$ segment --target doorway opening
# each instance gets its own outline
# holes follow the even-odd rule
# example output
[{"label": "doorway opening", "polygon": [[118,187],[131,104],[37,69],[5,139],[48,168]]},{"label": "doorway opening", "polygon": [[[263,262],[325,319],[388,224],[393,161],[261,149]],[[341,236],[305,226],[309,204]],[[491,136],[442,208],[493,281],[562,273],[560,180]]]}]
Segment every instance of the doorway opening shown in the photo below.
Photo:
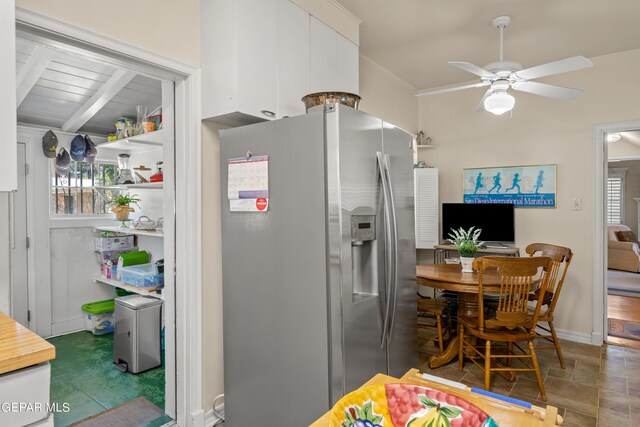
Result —
[{"label": "doorway opening", "polygon": [[606,280],[606,329],[607,343],[636,348],[640,348],[640,252],[638,248],[638,237],[640,222],[640,130],[628,130],[619,132],[607,132],[604,137],[607,151],[607,166],[605,180],[605,206],[607,256],[605,260]]},{"label": "doorway opening", "polygon": [[[176,418],[176,311],[174,274],[164,274],[163,266],[173,273],[176,256],[175,227],[175,81],[163,69],[144,68],[122,59],[81,49],[21,28],[16,36],[17,105],[20,182],[18,191],[9,196],[11,241],[11,316],[56,346],[56,358],[52,361],[50,402],[70,409],[54,413],[56,426],[65,426],[143,398],[150,409],[148,421],[158,425]],[[130,220],[116,221],[111,209],[121,196],[135,196]],[[121,331],[130,341],[118,344]],[[147,314],[149,305],[155,306],[154,314]],[[50,129],[56,139],[44,137]],[[44,153],[52,148],[53,159]]]}]

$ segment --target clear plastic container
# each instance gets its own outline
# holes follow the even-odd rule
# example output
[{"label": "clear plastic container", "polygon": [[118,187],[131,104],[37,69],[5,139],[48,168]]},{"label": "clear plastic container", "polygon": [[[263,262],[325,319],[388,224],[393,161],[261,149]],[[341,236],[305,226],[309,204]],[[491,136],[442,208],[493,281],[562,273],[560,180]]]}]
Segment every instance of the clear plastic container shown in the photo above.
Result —
[{"label": "clear plastic container", "polygon": [[155,264],[150,263],[146,264],[143,264],[131,266],[121,267],[121,279],[123,283],[133,286],[150,288],[151,287],[156,287],[161,285],[161,279],[157,271]]},{"label": "clear plastic container", "polygon": [[99,301],[82,305],[85,321],[85,329],[91,332],[95,335],[100,335],[112,332],[114,331],[114,299]]}]

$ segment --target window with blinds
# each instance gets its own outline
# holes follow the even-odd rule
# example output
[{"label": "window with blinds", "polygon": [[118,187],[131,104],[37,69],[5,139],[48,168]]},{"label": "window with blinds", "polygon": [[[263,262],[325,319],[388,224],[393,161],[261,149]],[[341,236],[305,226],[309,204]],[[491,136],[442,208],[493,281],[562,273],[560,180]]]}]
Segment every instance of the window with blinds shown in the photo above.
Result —
[{"label": "window with blinds", "polygon": [[607,191],[607,222],[612,225],[623,224],[625,219],[624,216],[624,203],[625,177],[628,168],[608,168]]}]

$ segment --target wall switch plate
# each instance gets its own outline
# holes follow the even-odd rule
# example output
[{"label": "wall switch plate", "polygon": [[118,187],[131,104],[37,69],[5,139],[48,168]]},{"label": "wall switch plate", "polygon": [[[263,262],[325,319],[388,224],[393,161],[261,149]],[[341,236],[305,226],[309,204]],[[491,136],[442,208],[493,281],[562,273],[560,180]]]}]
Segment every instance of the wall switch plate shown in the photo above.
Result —
[{"label": "wall switch plate", "polygon": [[576,211],[580,211],[582,208],[582,199],[580,198],[573,198],[572,201],[572,210]]}]

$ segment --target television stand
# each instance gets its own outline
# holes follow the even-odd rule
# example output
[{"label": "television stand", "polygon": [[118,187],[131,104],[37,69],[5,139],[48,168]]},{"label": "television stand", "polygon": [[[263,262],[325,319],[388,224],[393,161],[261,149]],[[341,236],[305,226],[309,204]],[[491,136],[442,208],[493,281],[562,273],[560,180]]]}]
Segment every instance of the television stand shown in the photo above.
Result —
[{"label": "television stand", "polygon": [[[483,248],[479,248],[477,252],[484,255],[495,255],[517,257],[521,256],[519,249],[520,248],[494,245],[490,246],[487,246]],[[445,263],[445,259],[449,257],[451,252],[457,253],[456,245],[450,244],[434,245],[434,264],[441,264]]]},{"label": "television stand", "polygon": [[481,248],[486,249],[511,249],[512,247],[507,245],[499,244],[486,244]]}]

